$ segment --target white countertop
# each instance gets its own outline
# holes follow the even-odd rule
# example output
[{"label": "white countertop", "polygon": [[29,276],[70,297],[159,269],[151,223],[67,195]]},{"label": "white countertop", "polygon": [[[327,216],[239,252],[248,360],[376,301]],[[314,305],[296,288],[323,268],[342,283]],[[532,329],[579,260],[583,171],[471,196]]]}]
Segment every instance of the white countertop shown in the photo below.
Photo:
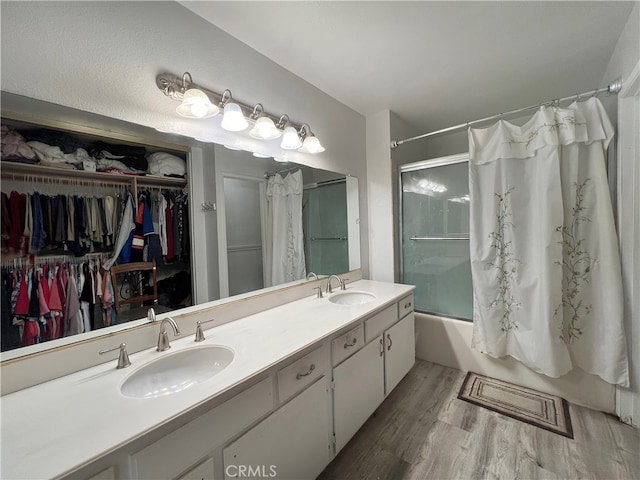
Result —
[{"label": "white countertop", "polygon": [[[35,479],[59,477],[138,437],[177,416],[247,380],[292,355],[340,330],[412,291],[412,286],[361,280],[348,285],[347,291],[367,291],[377,296],[374,300],[363,305],[345,306],[332,304],[325,298],[308,297],[207,330],[205,342],[195,344],[193,333],[175,340],[169,327],[172,349],[165,352],[156,352],[154,348],[130,355],[131,367],[115,370],[116,360],[4,396],[0,398],[1,426],[1,452],[0,477],[8,479]],[[155,398],[140,399],[125,397],[120,392],[120,384],[136,370],[151,361],[187,348],[206,345],[222,345],[234,350],[234,359],[226,369],[209,379],[180,392]]]}]

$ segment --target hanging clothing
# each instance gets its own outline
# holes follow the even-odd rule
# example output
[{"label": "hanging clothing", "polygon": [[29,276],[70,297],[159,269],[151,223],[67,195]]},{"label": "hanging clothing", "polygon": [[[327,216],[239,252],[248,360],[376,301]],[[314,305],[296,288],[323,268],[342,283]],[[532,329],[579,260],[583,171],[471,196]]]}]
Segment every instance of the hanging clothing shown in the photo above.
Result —
[{"label": "hanging clothing", "polygon": [[306,278],[302,212],[303,178],[301,169],[289,174],[284,179],[278,174],[269,178],[267,188],[267,255],[267,270],[269,274],[271,285],[275,285],[301,279]]},{"label": "hanging clothing", "polygon": [[84,330],[84,324],[78,292],[78,288],[74,273],[72,270],[71,275],[67,283],[66,299],[64,323],[64,337],[82,333]]},{"label": "hanging clothing", "polygon": [[173,229],[174,229],[173,216],[173,209],[172,211],[173,203],[172,196],[167,192],[166,197],[165,221],[167,249],[166,258],[168,260],[173,260],[175,253],[174,241],[175,239]]},{"label": "hanging clothing", "polygon": [[552,377],[558,377],[577,367],[600,377],[611,384],[628,385],[628,364],[623,323],[621,266],[605,169],[605,151],[615,132],[599,99],[591,98],[565,108],[543,107],[522,127],[501,120],[487,129],[469,129],[470,171],[471,240],[470,244],[474,297],[473,346],[494,357],[512,356],[536,371]]},{"label": "hanging clothing", "polygon": [[125,202],[125,206],[120,225],[118,231],[118,235],[112,257],[104,264],[104,267],[107,271],[117,261],[119,256],[122,254],[121,263],[128,263],[130,258],[131,242],[135,226],[134,217],[134,203],[133,196],[128,192]]}]

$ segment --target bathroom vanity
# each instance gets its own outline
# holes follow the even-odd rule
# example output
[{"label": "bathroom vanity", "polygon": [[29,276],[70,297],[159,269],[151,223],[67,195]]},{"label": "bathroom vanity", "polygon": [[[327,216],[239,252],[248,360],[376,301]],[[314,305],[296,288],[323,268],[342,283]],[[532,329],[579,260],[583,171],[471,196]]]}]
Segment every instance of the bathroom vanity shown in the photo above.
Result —
[{"label": "bathroom vanity", "polygon": [[[305,297],[205,330],[203,342],[195,342],[192,333],[174,339],[170,333],[171,349],[160,353],[154,348],[130,355],[131,367],[116,370],[117,350],[109,362],[26,389],[2,397],[2,478],[142,479],[315,478],[337,454],[414,364],[415,344],[412,286],[362,280],[346,285],[348,289],[318,298],[310,285]],[[215,375],[198,376],[200,360],[210,354],[218,365]],[[165,363],[160,370],[178,375],[167,383],[148,373],[159,360]],[[183,374],[186,386],[179,385]]]}]

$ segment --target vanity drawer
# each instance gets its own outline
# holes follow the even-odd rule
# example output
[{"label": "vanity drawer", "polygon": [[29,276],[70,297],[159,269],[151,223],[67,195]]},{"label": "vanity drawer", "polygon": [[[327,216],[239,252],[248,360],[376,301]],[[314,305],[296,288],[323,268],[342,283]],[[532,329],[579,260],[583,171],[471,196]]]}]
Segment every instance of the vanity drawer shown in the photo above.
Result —
[{"label": "vanity drawer", "polygon": [[365,332],[366,342],[368,342],[375,338],[385,330],[396,322],[398,313],[397,306],[395,303],[382,311],[365,321]]},{"label": "vanity drawer", "polygon": [[332,365],[335,366],[337,365],[361,348],[364,344],[364,325],[360,324],[348,332],[334,339],[331,346],[332,350]]},{"label": "vanity drawer", "polygon": [[359,350],[364,346],[364,325],[361,324],[335,339],[331,343],[331,356],[332,364],[334,367],[347,358],[348,358]]},{"label": "vanity drawer", "polygon": [[278,371],[278,382],[279,402],[285,400],[312,383],[316,379],[320,377],[324,374],[326,362],[326,348],[320,347]]},{"label": "vanity drawer", "polygon": [[398,319],[401,319],[408,314],[414,310],[414,297],[413,293],[398,301]]}]

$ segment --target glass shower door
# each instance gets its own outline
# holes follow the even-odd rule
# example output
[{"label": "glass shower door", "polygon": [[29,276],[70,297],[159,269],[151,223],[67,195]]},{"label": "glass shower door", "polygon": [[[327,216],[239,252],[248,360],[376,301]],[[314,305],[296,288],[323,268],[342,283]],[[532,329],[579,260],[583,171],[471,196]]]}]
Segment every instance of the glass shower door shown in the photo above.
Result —
[{"label": "glass shower door", "polygon": [[415,306],[417,311],[468,320],[472,320],[472,291],[469,246],[469,211],[468,156],[465,154],[406,165],[400,168],[401,191],[402,251],[402,283],[415,285]]},{"label": "glass shower door", "polygon": [[349,271],[346,181],[335,182],[310,188],[305,188],[303,196],[303,225],[305,237],[305,256],[307,272],[313,272],[319,275],[327,275]]}]

